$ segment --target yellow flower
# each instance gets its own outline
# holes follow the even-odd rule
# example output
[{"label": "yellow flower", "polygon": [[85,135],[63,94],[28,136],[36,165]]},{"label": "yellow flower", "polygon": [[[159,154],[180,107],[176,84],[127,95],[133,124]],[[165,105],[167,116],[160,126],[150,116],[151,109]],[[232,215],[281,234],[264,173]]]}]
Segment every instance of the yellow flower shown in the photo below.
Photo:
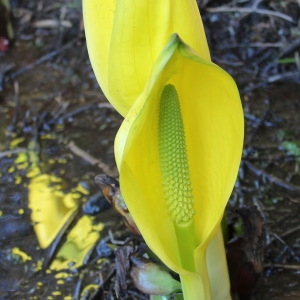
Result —
[{"label": "yellow flower", "polygon": [[98,81],[105,95],[119,113],[125,116],[136,99],[143,90],[150,74],[153,64],[167,43],[171,35],[176,33],[204,59],[209,60],[209,52],[202,23],[196,1],[191,0],[83,0],[83,13],[88,50],[91,62]]},{"label": "yellow flower", "polygon": [[[235,182],[241,157],[243,138],[243,114],[239,94],[234,81],[227,73],[210,61],[201,57],[182,41],[177,35],[173,35],[168,45],[155,63],[150,77],[144,90],[133,105],[125,119],[117,135],[115,143],[115,154],[120,176],[121,192],[132,215],[147,244],[162,260],[170,268],[181,275],[201,277],[203,284],[203,299],[209,299],[209,286],[205,264],[205,256],[207,245],[218,230],[229,197]],[[188,278],[188,282],[194,281]]]}]

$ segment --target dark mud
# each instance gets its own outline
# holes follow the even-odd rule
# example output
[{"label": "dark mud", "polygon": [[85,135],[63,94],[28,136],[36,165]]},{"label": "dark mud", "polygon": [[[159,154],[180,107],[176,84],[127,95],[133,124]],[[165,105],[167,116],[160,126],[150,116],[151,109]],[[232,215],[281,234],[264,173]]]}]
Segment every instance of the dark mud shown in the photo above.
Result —
[{"label": "dark mud", "polygon": [[[1,90],[0,95],[0,280],[0,299],[102,299],[112,299],[115,295],[115,251],[131,234],[125,227],[117,214],[109,208],[94,181],[96,174],[104,173],[117,177],[113,153],[113,140],[122,119],[110,106],[97,85],[87,55],[81,16],[80,1],[12,1],[15,31],[15,40],[8,52],[0,55]],[[300,120],[299,116],[300,100],[299,66],[300,32],[298,23],[300,12],[299,1],[199,1],[207,33],[213,60],[231,73],[238,83],[245,111],[246,129],[245,147],[239,177],[228,207],[229,221],[238,207],[256,205],[264,220],[264,270],[253,292],[251,300],[283,299],[300,299],[300,225],[299,221],[300,207]],[[60,179],[59,183],[51,182],[63,195],[76,194],[76,208],[49,247],[43,250],[39,246],[31,218],[32,211],[29,205],[29,187],[34,177],[43,174]],[[65,258],[66,266],[54,270],[51,266],[59,251],[67,241],[69,232],[85,215],[91,218],[94,230],[98,229],[99,235],[89,247],[82,264],[74,267]],[[127,290],[121,293],[121,299],[148,299],[129,282]],[[44,20],[53,20],[46,26]]]}]

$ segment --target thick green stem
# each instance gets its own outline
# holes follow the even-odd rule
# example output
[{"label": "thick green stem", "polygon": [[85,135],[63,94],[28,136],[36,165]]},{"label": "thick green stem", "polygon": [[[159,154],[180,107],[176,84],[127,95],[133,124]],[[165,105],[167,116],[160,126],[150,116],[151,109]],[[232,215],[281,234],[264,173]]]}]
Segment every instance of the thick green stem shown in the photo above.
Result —
[{"label": "thick green stem", "polygon": [[194,256],[194,248],[195,250],[197,244],[196,243],[194,232],[194,221],[192,220],[187,222],[178,224],[174,223],[175,232],[177,237],[179,253],[182,266],[182,267],[190,272],[194,272],[196,271],[195,267]]},{"label": "thick green stem", "polygon": [[194,229],[194,220],[187,222],[179,224],[174,224],[176,235],[179,242],[178,245],[181,262],[183,268],[189,271],[189,273],[180,274],[181,281],[184,298],[184,300],[210,300],[211,298],[209,277],[207,271],[205,253],[205,248],[204,248],[197,252],[197,257],[195,257],[194,252],[197,246],[195,238]]}]

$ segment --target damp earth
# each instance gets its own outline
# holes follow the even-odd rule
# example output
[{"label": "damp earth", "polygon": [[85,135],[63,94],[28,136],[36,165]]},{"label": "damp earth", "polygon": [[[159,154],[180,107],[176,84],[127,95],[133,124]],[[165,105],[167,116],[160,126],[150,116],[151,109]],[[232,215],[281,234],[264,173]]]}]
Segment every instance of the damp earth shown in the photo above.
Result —
[{"label": "damp earth", "polygon": [[[115,112],[102,93],[95,79],[87,54],[80,1],[72,0],[48,1],[31,1],[13,0],[11,4],[11,19],[14,29],[14,36],[7,48],[0,55],[0,289],[0,299],[118,299],[150,299],[136,288],[129,275],[129,257],[131,253],[142,253],[146,247],[141,238],[137,238],[124,224],[124,218],[107,202],[107,190],[100,190],[94,179],[100,173],[113,180],[118,178],[113,151],[114,137],[123,119]],[[238,178],[227,208],[227,220],[230,225],[229,234],[233,237],[250,222],[255,229],[250,239],[244,237],[246,245],[259,252],[252,256],[252,264],[259,257],[260,276],[248,295],[241,296],[235,295],[237,299],[267,300],[300,299],[300,114],[300,30],[299,26],[300,8],[299,0],[251,0],[240,1],[218,0],[198,0],[202,15],[213,60],[233,76],[239,87],[245,115],[246,133],[243,157]],[[38,232],[43,232],[47,238],[38,239]],[[245,217],[242,213],[246,208],[249,214]],[[253,216],[254,212],[259,215],[258,222]],[[111,192],[110,184],[105,187]],[[239,226],[242,219],[244,226]]]}]

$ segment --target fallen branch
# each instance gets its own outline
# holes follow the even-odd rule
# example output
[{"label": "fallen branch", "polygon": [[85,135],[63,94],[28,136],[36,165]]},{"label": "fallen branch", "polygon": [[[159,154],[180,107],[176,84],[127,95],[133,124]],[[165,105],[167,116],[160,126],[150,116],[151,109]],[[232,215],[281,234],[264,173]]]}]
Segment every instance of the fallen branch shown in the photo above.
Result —
[{"label": "fallen branch", "polygon": [[113,109],[112,105],[109,103],[92,103],[78,108],[68,113],[67,113],[61,117],[55,119],[60,119],[65,120],[69,118],[73,117],[78,114],[82,112],[87,110],[96,108],[101,109],[105,108],[109,109]]},{"label": "fallen branch", "polygon": [[264,267],[267,268],[280,268],[292,270],[300,270],[300,265],[294,265],[278,264],[273,264],[269,263],[271,264],[265,264]]},{"label": "fallen branch", "polygon": [[285,249],[287,249],[293,257],[297,262],[300,262],[300,258],[294,250],[278,235],[279,234],[273,233],[273,237],[283,245],[284,245]]},{"label": "fallen branch", "polygon": [[300,226],[297,226],[291,229],[286,231],[280,235],[280,236],[284,238],[285,237],[290,235],[300,230]]},{"label": "fallen branch", "polygon": [[78,39],[76,38],[63,46],[59,49],[48,53],[44,55],[38,59],[34,62],[23,67],[22,67],[9,75],[7,78],[9,80],[13,80],[17,77],[39,65],[53,58],[66,50],[71,48],[75,45],[74,44]]},{"label": "fallen branch", "polygon": [[28,152],[28,149],[24,148],[18,148],[20,149],[9,150],[0,152],[0,158],[14,154],[20,154],[18,153]]},{"label": "fallen branch", "polygon": [[207,11],[211,13],[226,13],[230,12],[241,13],[245,13],[247,14],[254,13],[272,16],[278,17],[283,19],[287,21],[292,23],[294,22],[293,18],[289,16],[282,13],[270,10],[264,9],[255,8],[251,7],[250,8],[232,7],[228,7],[222,6],[224,7],[212,8],[206,8]]},{"label": "fallen branch", "polygon": [[244,163],[252,172],[258,176],[262,176],[266,178],[271,182],[283,188],[300,195],[300,188],[290,183],[288,183],[266,172],[265,171],[258,168],[251,163],[247,161],[244,161]]},{"label": "fallen branch", "polygon": [[271,83],[278,81],[290,79],[291,80],[300,80],[300,72],[298,71],[290,71],[292,72],[287,72],[282,74],[278,74],[271,76],[268,77],[268,82]]},{"label": "fallen branch", "polygon": [[67,148],[68,148],[75,154],[91,164],[97,166],[106,174],[113,177],[117,175],[115,170],[112,170],[109,166],[109,165],[100,160],[95,158],[85,151],[77,146],[73,141],[72,141],[68,143]]}]

